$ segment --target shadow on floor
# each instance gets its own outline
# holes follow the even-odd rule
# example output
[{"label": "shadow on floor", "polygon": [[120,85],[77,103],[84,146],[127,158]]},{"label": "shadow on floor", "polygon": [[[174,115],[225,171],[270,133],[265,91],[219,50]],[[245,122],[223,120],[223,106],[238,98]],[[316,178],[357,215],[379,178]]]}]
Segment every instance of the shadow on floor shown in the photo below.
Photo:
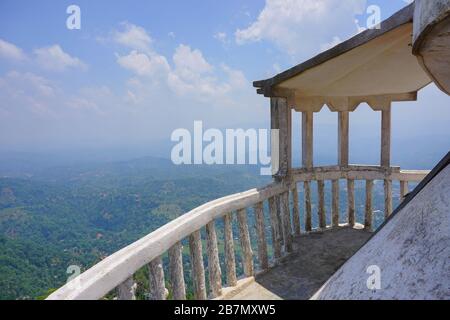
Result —
[{"label": "shadow on floor", "polygon": [[252,299],[256,300],[265,299],[281,299],[298,300],[309,299],[339,268],[348,259],[366,242],[372,233],[359,229],[355,229],[346,227],[335,229],[331,229],[324,232],[316,232],[298,237],[294,241],[294,252],[290,255],[282,260],[280,264],[261,275],[256,277],[256,282],[251,285],[235,296],[233,299],[238,299],[245,300]]}]

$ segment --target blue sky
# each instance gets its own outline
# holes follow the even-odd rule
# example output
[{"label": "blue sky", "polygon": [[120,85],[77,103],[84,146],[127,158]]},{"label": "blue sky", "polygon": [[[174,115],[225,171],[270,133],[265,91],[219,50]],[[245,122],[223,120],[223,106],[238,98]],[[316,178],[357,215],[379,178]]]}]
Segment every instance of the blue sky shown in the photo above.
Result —
[{"label": "blue sky", "polygon": [[[407,4],[404,0],[365,1],[361,0],[209,1],[146,1],[140,0],[118,1],[45,1],[1,0],[0,5],[0,150],[54,150],[66,148],[90,148],[132,145],[147,146],[170,143],[170,133],[176,128],[184,127],[191,128],[194,120],[203,120],[207,127],[231,128],[268,127],[268,101],[256,95],[251,82],[273,75],[312,56],[317,53],[354,35],[367,19],[366,8],[374,3],[380,7],[383,20]],[[432,86],[421,93],[425,98],[417,103],[405,103],[394,110],[393,123],[398,140],[424,133],[416,131],[418,126],[430,136],[450,138],[448,98]],[[379,126],[372,111],[362,107],[351,119],[356,131],[359,127],[376,131]],[[81,9],[81,30],[66,29],[66,7],[76,3]],[[318,138],[325,140],[334,128],[336,115],[325,111],[318,119],[316,127],[323,126]]]}]

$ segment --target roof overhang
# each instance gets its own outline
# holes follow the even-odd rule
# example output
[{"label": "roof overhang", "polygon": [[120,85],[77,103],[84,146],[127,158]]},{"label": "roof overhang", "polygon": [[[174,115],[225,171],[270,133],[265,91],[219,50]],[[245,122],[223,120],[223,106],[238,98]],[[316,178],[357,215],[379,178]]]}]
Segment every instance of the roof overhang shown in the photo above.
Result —
[{"label": "roof overhang", "polygon": [[268,97],[286,97],[290,106],[299,111],[310,111],[317,112],[326,104],[333,111],[353,111],[360,103],[367,102],[374,110],[381,110],[389,106],[392,101],[407,101],[416,100],[418,90],[429,84],[431,80],[412,53],[411,49],[413,26],[413,16],[414,6],[410,5],[382,23],[380,29],[367,30],[325,52],[270,79],[254,82],[254,86],[258,88],[257,92]]}]

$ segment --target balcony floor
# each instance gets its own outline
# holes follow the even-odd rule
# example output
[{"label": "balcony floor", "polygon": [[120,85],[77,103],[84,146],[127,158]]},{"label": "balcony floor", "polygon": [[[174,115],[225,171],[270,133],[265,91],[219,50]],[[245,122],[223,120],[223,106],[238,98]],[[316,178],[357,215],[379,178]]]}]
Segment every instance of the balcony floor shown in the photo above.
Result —
[{"label": "balcony floor", "polygon": [[354,228],[346,227],[342,227],[335,229],[328,229],[322,232],[318,231],[299,236],[294,241],[294,250],[292,254],[282,259],[279,264],[268,271],[257,276],[254,282],[250,284],[231,298],[231,300],[261,300],[282,299],[299,300],[308,299],[338,270],[340,266],[356,252],[368,239],[371,235],[371,232],[362,230],[360,225]]}]

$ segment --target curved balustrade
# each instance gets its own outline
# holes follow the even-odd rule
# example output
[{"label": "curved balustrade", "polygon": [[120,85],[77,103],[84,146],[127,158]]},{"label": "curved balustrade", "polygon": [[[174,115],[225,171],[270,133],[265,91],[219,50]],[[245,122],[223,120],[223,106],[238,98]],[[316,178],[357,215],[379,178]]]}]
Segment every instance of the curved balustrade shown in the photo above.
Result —
[{"label": "curved balustrade", "polygon": [[[245,216],[245,209],[287,191],[287,187],[282,184],[270,184],[269,186],[259,189],[255,189],[221,198],[207,203],[190,211],[130,245],[109,256],[49,296],[48,299],[100,299],[117,286],[125,286],[130,283],[128,279],[140,268],[156,259],[161,263],[161,256],[169,250],[170,276],[176,279],[170,279],[173,288],[175,286],[180,299],[185,295],[179,287],[183,285],[181,257],[180,241],[192,235],[215,220],[224,216],[234,211],[241,210],[241,216]],[[158,286],[151,289],[158,298],[165,289],[159,287],[163,285],[161,267],[153,266],[150,275],[151,284]],[[208,250],[210,263],[216,259],[210,255],[217,254],[214,227],[210,224],[208,242],[212,248]],[[202,245],[198,235],[192,241],[197,247]],[[245,235],[247,227],[242,220],[240,229]],[[121,292],[131,291],[121,287]],[[200,265],[200,259],[197,259],[197,265]],[[251,254],[251,250],[247,250],[247,254]],[[229,245],[228,250],[234,250]],[[248,273],[253,273],[249,268]]]},{"label": "curved balustrade", "polygon": [[[255,275],[254,254],[258,260],[260,269],[264,270],[270,267],[263,206],[264,202],[268,203],[273,256],[270,262],[274,264],[284,255],[288,254],[293,250],[292,243],[293,237],[301,233],[300,216],[297,183],[304,182],[305,231],[312,231],[311,181],[318,181],[318,202],[319,228],[326,228],[324,197],[324,180],[332,180],[332,227],[339,227],[339,179],[348,179],[348,221],[350,225],[356,224],[354,202],[354,180],[366,180],[366,211],[364,224],[369,230],[372,226],[372,188],[374,180],[385,180],[386,216],[392,211],[392,180],[401,180],[401,197],[406,196],[408,182],[422,180],[429,171],[402,171],[398,168],[388,168],[365,166],[354,166],[342,167],[334,166],[309,169],[296,169],[292,171],[292,180],[281,183],[273,183],[266,187],[224,197],[207,203],[187,213],[108,257],[50,295],[47,299],[100,299],[117,287],[118,299],[133,299],[136,286],[133,280],[133,273],[148,264],[150,290],[149,299],[167,299],[168,292],[165,279],[167,275],[172,297],[181,300],[186,298],[186,286],[184,277],[182,241],[187,239],[189,247],[193,290],[196,299],[215,298],[224,294],[215,221],[223,218],[226,286],[230,289],[238,284],[236,266],[235,247],[232,224],[232,215],[236,212],[238,223],[238,234],[244,277],[248,278]],[[246,210],[253,207],[257,244],[257,254],[253,252]],[[207,268],[205,268],[203,254],[202,228],[206,229],[206,246]],[[168,251],[168,275],[164,274],[163,261],[162,256]],[[206,276],[208,276],[210,292],[206,291]],[[289,204],[290,193],[293,201],[292,211]]]}]

